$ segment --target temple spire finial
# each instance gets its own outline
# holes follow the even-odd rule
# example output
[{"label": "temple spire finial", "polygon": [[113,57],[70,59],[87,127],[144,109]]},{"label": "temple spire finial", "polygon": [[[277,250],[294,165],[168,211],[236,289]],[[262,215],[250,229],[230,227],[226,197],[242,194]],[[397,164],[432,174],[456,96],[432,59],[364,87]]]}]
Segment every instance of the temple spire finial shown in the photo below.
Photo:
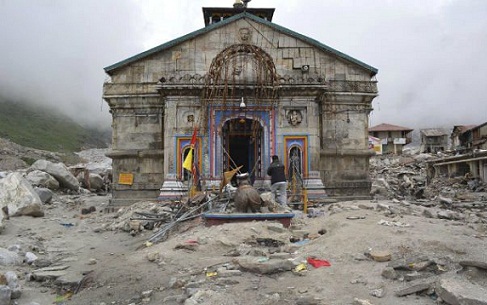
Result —
[{"label": "temple spire finial", "polygon": [[240,1],[242,0],[235,0],[235,4],[234,2],[233,7],[236,9],[240,9],[244,8],[244,4]]},{"label": "temple spire finial", "polygon": [[250,0],[242,0],[244,8],[245,10],[247,8],[248,2],[252,1]]}]

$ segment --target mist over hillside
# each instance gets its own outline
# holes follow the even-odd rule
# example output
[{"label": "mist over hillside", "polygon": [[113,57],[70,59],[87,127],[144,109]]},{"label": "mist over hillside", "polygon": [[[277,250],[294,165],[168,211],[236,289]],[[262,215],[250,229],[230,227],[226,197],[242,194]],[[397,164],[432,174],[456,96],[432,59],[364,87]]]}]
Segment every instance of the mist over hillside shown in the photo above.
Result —
[{"label": "mist over hillside", "polygon": [[53,107],[45,106],[18,100],[10,100],[0,97],[0,137],[8,139],[20,145],[33,148],[58,152],[74,152],[89,148],[107,148],[111,140],[111,129],[106,127],[84,125],[74,120]]}]

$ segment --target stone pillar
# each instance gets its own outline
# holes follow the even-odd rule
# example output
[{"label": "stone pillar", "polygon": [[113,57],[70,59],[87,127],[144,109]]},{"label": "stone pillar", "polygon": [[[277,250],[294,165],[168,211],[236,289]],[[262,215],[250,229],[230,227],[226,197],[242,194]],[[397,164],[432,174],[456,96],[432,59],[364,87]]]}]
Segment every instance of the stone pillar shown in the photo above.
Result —
[{"label": "stone pillar", "polygon": [[368,115],[371,110],[370,103],[372,99],[367,99],[359,94],[347,93],[326,93],[322,101],[322,110],[321,117],[323,129],[322,134],[322,142],[320,154],[320,173],[323,179],[327,194],[331,197],[347,199],[366,199],[370,198],[371,181],[369,177],[369,159],[373,152],[368,149]]},{"label": "stone pillar", "polygon": [[163,130],[163,112],[162,103],[159,96],[147,97],[135,95],[131,97],[105,97],[110,106],[112,115],[112,144],[111,151],[106,155],[112,159],[113,176],[111,205],[126,205],[141,200],[153,200],[157,198],[163,179],[164,169],[163,171],[164,158],[162,130]]}]

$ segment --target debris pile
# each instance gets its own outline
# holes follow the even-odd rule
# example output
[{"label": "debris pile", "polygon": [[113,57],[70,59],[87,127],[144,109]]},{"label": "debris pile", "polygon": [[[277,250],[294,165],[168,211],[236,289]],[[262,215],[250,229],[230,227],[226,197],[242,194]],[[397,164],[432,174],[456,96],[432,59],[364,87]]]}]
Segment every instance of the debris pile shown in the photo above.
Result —
[{"label": "debris pile", "polygon": [[425,161],[434,156],[425,154],[405,156],[385,155],[378,155],[370,158],[370,171],[372,182],[373,180],[371,194],[376,199],[423,199],[429,194],[425,194],[427,186],[426,175],[426,165]]},{"label": "debris pile", "polygon": [[[105,193],[91,193],[82,186],[78,191],[68,190],[67,185],[76,185],[69,173],[58,179],[39,172],[25,180],[41,182],[52,194],[51,198],[38,200],[23,177],[29,175],[24,171],[2,179],[4,184],[16,177],[17,185],[6,189],[25,189],[24,204],[26,197],[41,210],[31,208],[28,214],[22,205],[9,206],[12,218],[3,220],[6,228],[3,233],[17,233],[2,237],[0,248],[0,304],[20,301],[24,305],[35,290],[45,291],[37,295],[36,303],[99,304],[241,304],[244,296],[248,304],[406,304],[486,304],[487,264],[485,257],[485,240],[487,236],[487,201],[482,189],[485,185],[468,183],[468,177],[426,181],[424,161],[431,155],[382,156],[372,159],[371,168],[374,181],[373,200],[338,202],[309,208],[307,216],[297,209],[290,226],[268,221],[232,223],[216,226],[202,226],[200,217],[203,212],[232,213],[235,209],[232,189],[219,193],[200,194],[174,202],[141,201],[108,213],[102,213],[104,204],[109,202]],[[262,193],[261,198],[270,211],[274,209],[269,193]],[[16,210],[37,218],[16,217]]]},{"label": "debris pile", "polygon": [[453,177],[441,177],[432,179],[428,181],[426,170],[426,161],[431,160],[437,157],[431,154],[412,154],[399,156],[393,155],[381,155],[375,156],[370,159],[370,170],[372,182],[371,196],[375,199],[393,199],[424,202],[427,201],[435,201],[439,202],[441,198],[451,198],[452,201],[484,201],[487,197],[487,183],[484,183],[478,179],[474,179],[469,176]]},{"label": "debris pile", "polygon": [[[180,201],[169,201],[165,202],[155,201],[143,201],[118,209],[115,222],[105,227],[108,230],[121,230],[129,233],[133,236],[145,231],[150,231],[155,232],[148,238],[148,243],[153,243],[163,241],[167,239],[171,232],[177,231],[179,225],[184,222],[198,218],[204,213],[208,213],[231,214],[237,212],[234,196],[235,192],[227,191],[220,193],[199,193],[192,197],[187,197]],[[260,194],[262,204],[262,212],[289,212],[290,209],[286,209],[279,206],[274,200],[272,195],[267,192]]]}]

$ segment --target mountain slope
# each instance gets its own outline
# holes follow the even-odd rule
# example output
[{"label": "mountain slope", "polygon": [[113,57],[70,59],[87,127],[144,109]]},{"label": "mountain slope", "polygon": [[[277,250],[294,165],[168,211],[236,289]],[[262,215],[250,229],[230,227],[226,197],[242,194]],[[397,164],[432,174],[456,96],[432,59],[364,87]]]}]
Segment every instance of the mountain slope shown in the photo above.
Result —
[{"label": "mountain slope", "polygon": [[23,146],[39,149],[58,152],[72,152],[79,151],[86,148],[105,148],[110,139],[110,130],[102,130],[84,127],[77,123],[57,110],[36,105],[17,102],[6,101],[0,99],[0,137],[10,139],[11,141]]}]

